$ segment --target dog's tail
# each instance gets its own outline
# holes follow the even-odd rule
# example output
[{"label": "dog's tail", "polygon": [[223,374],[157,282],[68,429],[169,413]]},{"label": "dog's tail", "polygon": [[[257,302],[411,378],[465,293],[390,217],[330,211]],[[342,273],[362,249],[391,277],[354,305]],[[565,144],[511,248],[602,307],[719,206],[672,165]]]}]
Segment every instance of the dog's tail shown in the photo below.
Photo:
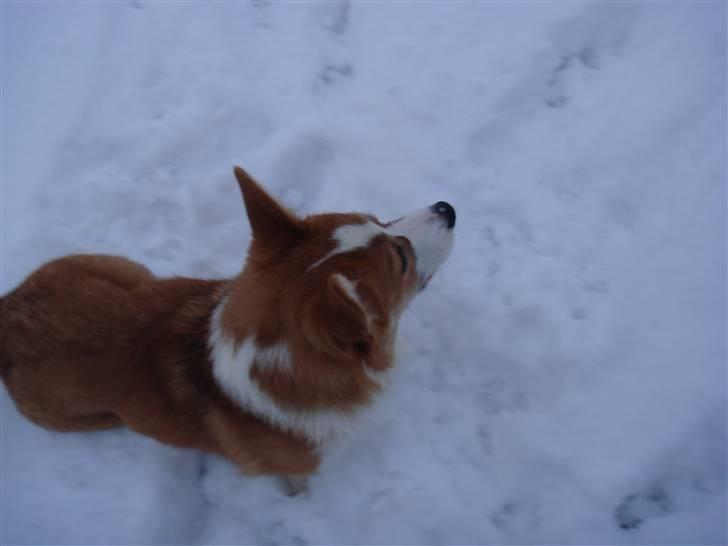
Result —
[{"label": "dog's tail", "polygon": [[6,298],[0,296],[0,378],[4,378],[11,366],[12,362],[7,346],[6,334],[7,330],[5,323],[6,322],[5,311],[5,304]]}]

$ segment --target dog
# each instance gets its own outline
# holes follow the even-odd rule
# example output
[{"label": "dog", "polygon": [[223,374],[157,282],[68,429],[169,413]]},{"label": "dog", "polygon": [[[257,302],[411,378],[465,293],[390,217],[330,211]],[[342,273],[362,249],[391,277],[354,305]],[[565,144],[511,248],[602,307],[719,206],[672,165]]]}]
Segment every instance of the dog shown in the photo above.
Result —
[{"label": "dog", "polygon": [[280,476],[291,494],[303,490],[331,441],[350,432],[358,417],[377,400],[392,364],[399,317],[413,297],[424,288],[451,252],[456,215],[452,206],[443,201],[386,224],[365,213],[326,213],[300,218],[282,206],[239,166],[233,171],[240,187],[252,233],[245,266],[237,277],[227,280],[155,277],[145,266],[121,257],[105,255],[71,255],[51,261],[30,274],[20,286],[0,299],[0,374],[19,411],[40,426],[60,431],[92,431],[124,426],[168,444],[219,454],[231,460],[246,474]]}]

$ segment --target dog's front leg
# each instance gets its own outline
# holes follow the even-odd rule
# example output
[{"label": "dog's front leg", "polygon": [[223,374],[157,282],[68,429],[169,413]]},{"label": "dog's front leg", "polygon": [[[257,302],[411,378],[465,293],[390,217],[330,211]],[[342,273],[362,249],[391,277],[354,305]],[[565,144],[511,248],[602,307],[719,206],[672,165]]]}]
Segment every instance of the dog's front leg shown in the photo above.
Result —
[{"label": "dog's front leg", "polygon": [[309,489],[309,475],[286,475],[279,477],[284,491],[289,497],[297,496],[308,491]]}]

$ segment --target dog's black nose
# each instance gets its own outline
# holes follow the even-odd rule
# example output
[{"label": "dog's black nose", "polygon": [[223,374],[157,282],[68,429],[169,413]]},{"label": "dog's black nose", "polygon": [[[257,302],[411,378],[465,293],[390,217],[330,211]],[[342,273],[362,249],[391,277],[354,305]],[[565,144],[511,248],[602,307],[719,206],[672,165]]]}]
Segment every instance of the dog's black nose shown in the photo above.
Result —
[{"label": "dog's black nose", "polygon": [[454,208],[448,203],[444,201],[440,201],[431,206],[431,210],[437,214],[441,217],[446,220],[448,229],[452,229],[454,227],[456,219],[456,214]]}]

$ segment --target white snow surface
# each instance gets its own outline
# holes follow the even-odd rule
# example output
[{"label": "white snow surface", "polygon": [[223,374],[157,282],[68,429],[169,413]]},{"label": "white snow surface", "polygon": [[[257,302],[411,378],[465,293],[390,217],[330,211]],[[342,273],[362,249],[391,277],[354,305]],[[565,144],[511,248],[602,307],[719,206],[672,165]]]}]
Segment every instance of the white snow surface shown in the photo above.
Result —
[{"label": "white snow surface", "polygon": [[438,200],[451,201],[458,212],[455,248],[447,264],[402,319],[400,333],[406,348],[378,419],[313,478],[310,493],[289,499],[272,478],[247,478],[223,458],[173,448],[123,429],[99,433],[51,433],[24,420],[2,388],[0,543],[22,544],[725,544],[726,530],[726,4],[722,2],[455,2],[197,3],[127,2],[2,2],[2,293],[12,289],[34,268],[50,258],[73,252],[119,253],[143,262],[160,275],[232,276],[240,269],[250,233],[231,168],[240,163],[292,208],[302,213],[359,209],[389,219]]}]

